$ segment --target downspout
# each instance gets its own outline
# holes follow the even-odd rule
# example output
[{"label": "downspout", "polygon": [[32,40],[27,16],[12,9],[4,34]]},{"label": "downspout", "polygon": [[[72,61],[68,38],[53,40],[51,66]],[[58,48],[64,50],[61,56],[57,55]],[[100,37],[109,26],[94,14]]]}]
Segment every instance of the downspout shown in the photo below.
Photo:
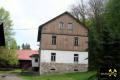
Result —
[{"label": "downspout", "polygon": [[40,41],[39,45],[40,43],[39,52],[39,75],[43,74],[42,73],[41,70],[41,53],[42,55],[41,51],[42,45],[41,46],[42,41],[42,37],[41,35]]},{"label": "downspout", "polygon": [[41,75],[41,43],[38,44],[40,44],[39,49],[39,75]]}]

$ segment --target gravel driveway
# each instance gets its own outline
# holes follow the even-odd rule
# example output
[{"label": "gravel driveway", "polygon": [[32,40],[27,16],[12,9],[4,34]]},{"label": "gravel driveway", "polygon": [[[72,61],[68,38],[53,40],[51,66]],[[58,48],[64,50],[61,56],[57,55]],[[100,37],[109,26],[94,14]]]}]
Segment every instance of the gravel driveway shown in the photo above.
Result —
[{"label": "gravel driveway", "polygon": [[14,74],[0,74],[0,80],[22,80],[20,77]]}]

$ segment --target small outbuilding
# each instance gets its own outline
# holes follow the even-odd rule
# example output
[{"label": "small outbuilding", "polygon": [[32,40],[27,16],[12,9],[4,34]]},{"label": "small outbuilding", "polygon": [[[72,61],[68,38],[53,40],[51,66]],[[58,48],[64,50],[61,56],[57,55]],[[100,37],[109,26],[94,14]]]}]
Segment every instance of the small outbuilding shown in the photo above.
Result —
[{"label": "small outbuilding", "polygon": [[39,71],[39,54],[34,54],[30,56],[32,60],[32,69],[35,71]]},{"label": "small outbuilding", "polygon": [[34,54],[38,54],[38,51],[34,50],[17,50],[19,62],[18,66],[20,67],[18,68],[24,69],[28,69],[32,67],[32,60],[30,56]]}]

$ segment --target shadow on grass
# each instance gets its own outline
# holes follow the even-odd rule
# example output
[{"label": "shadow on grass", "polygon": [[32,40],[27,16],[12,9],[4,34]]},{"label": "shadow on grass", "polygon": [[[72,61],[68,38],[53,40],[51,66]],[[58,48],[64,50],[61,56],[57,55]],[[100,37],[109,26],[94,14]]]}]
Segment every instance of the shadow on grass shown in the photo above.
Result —
[{"label": "shadow on grass", "polygon": [[38,72],[33,72],[27,71],[23,71],[18,75],[25,76],[39,76]]}]

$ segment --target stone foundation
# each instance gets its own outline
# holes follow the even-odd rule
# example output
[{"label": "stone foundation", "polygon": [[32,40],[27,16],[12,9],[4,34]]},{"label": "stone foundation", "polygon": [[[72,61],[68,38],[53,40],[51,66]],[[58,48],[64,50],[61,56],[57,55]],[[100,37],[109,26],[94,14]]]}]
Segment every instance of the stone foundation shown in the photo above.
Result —
[{"label": "stone foundation", "polygon": [[61,63],[41,63],[40,70],[40,74],[47,74],[58,73],[62,73],[75,72],[83,72],[87,71],[88,67],[88,64],[76,64],[78,63],[71,64],[65,63],[67,64]]}]

